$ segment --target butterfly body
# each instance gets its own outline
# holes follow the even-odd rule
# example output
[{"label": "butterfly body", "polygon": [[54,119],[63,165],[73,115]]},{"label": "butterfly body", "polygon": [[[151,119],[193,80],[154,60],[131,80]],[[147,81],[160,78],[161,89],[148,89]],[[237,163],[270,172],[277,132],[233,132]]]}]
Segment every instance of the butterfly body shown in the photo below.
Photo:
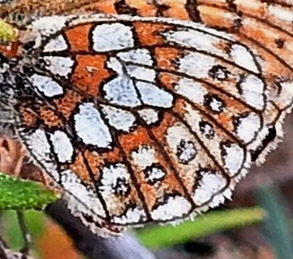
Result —
[{"label": "butterfly body", "polygon": [[[181,8],[180,2],[166,1],[167,8],[144,4],[146,8],[135,7],[127,1],[129,9],[124,5],[124,10],[136,11],[136,16],[115,14],[114,10],[105,14],[88,13],[81,15],[69,14],[33,17],[20,36],[20,46],[16,59],[7,59],[10,70],[3,73],[13,92],[16,102],[13,106],[18,134],[34,158],[65,191],[65,195],[69,208],[96,232],[115,233],[128,226],[140,226],[148,222],[173,222],[192,216],[224,202],[225,198],[230,198],[235,185],[256,160],[263,160],[268,150],[272,148],[282,135],[281,126],[284,115],[291,109],[293,93],[290,47],[292,40],[289,30],[289,24],[276,15],[268,15],[262,23],[260,17],[245,14],[249,8],[240,3],[226,7],[227,1],[204,1],[191,11],[187,3]],[[153,16],[158,16],[158,10],[171,17],[142,17],[151,15],[142,13],[156,11]],[[266,5],[262,12],[276,12],[277,6]],[[113,5],[110,0],[101,9]],[[187,21],[192,18],[199,21]]]}]

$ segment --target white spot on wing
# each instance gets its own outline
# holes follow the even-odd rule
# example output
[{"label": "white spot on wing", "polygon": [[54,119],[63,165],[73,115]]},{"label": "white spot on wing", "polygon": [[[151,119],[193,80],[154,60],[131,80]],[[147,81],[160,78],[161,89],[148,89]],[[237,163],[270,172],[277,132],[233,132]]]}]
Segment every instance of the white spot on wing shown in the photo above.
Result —
[{"label": "white spot on wing", "polygon": [[43,58],[46,64],[46,69],[47,69],[52,73],[55,75],[63,76],[64,77],[68,77],[68,76],[72,71],[72,67],[74,63],[74,61],[69,57],[48,56],[47,56],[46,56]]},{"label": "white spot on wing", "polygon": [[158,107],[168,108],[172,107],[173,96],[169,93],[164,90],[160,89],[157,85],[150,83],[141,82],[137,82],[136,85],[140,93],[143,103],[146,104]]},{"label": "white spot on wing", "polygon": [[130,112],[120,109],[106,105],[102,105],[102,110],[108,120],[110,125],[114,127],[115,129],[124,131],[125,132],[129,132],[132,126],[133,127],[134,126],[136,118],[135,120],[135,118]]},{"label": "white spot on wing", "polygon": [[241,94],[246,102],[250,105],[258,109],[263,109],[264,107],[264,84],[261,79],[253,75],[249,75],[248,77],[244,78],[240,85],[241,93]]},{"label": "white spot on wing", "polygon": [[152,164],[157,162],[156,153],[156,152],[152,147],[146,146],[140,146],[138,150],[137,151],[133,151],[131,154],[134,164],[138,166],[141,170],[143,170],[147,167],[152,165]]},{"label": "white spot on wing", "polygon": [[110,103],[133,107],[139,106],[141,103],[138,97],[132,80],[125,76],[121,76],[119,77],[114,79],[104,85],[103,89],[106,94],[105,94],[104,98],[107,99]]},{"label": "white spot on wing", "polygon": [[96,146],[100,148],[108,148],[111,142],[112,142],[112,138],[109,130],[102,119],[100,113],[94,106],[92,103],[84,103],[79,106],[79,112],[74,115],[74,124],[75,130],[84,143]]},{"label": "white spot on wing", "polygon": [[260,129],[261,124],[260,119],[258,115],[253,113],[251,113],[247,116],[242,118],[239,118],[238,126],[236,128],[236,133],[239,137],[242,140],[246,143],[250,142],[254,138],[256,134]]},{"label": "white spot on wing", "polygon": [[63,36],[64,35],[60,35],[55,38],[51,39],[44,47],[44,52],[56,52],[63,51],[68,49],[68,46]]},{"label": "white spot on wing", "polygon": [[123,67],[122,63],[116,58],[112,57],[111,57],[107,63],[107,67],[115,71],[117,74],[122,75],[124,74]]},{"label": "white spot on wing", "polygon": [[105,24],[97,25],[93,31],[93,49],[98,52],[103,52],[107,51],[120,50],[126,48],[130,48],[134,46],[133,34],[131,28],[131,27],[125,25],[120,23],[112,23],[110,24]]},{"label": "white spot on wing", "polygon": [[133,50],[123,52],[119,52],[117,55],[122,61],[127,62],[131,62],[143,65],[153,66],[153,62],[150,51],[146,49],[135,49]]},{"label": "white spot on wing", "polygon": [[[290,22],[290,24],[293,20],[293,13],[291,9],[286,9],[286,8],[279,5],[269,5],[268,8],[269,14],[276,17],[277,18],[283,21]],[[287,2],[291,3],[291,1],[290,0]]]},{"label": "white spot on wing", "polygon": [[252,55],[245,47],[238,44],[235,44],[231,46],[230,54],[233,61],[238,65],[244,68],[254,72],[257,73],[259,73],[258,67],[257,67]]},{"label": "white spot on wing", "polygon": [[151,210],[151,215],[154,220],[170,220],[174,218],[175,217],[181,217],[186,214],[191,210],[191,205],[188,200],[183,197],[177,196],[173,197],[169,197],[166,202],[165,204],[162,204],[152,211]]},{"label": "white spot on wing", "polygon": [[244,156],[244,150],[239,146],[235,144],[228,144],[222,146],[224,153],[223,159],[225,167],[226,168],[228,173],[231,177],[235,176],[235,174],[239,173],[239,171],[243,165],[245,157]]},{"label": "white spot on wing", "polygon": [[71,142],[67,135],[63,132],[59,130],[56,131],[50,135],[50,139],[53,145],[53,148],[56,155],[57,155],[58,161],[62,163],[69,162],[71,161],[73,153],[74,150]]},{"label": "white spot on wing", "polygon": [[190,52],[187,54],[182,58],[180,58],[179,63],[180,61],[179,71],[195,77],[198,78],[208,78],[209,76],[209,71],[212,67],[216,65],[216,61],[213,57],[199,53],[194,52]]},{"label": "white spot on wing", "polygon": [[42,17],[32,22],[32,30],[36,32],[38,32],[45,36],[48,36],[61,30],[65,25],[67,18],[66,16],[53,15],[53,16]]},{"label": "white spot on wing", "polygon": [[138,111],[139,116],[143,119],[145,123],[149,125],[155,123],[159,120],[159,116],[157,111],[154,110],[149,108],[146,108]]},{"label": "white spot on wing", "polygon": [[211,110],[215,112],[219,112],[218,113],[222,112],[223,108],[223,102],[217,99],[212,97],[209,105]]},{"label": "white spot on wing", "polygon": [[118,73],[118,76],[112,80],[106,83],[103,87],[105,94],[104,98],[108,100],[110,102],[114,104],[116,104],[128,106],[132,107],[139,106],[141,103],[136,92],[133,80],[123,73],[123,69],[121,64],[117,59],[113,58],[111,58],[107,64],[108,67],[112,69]]},{"label": "white spot on wing", "polygon": [[147,81],[154,82],[156,77],[156,73],[155,70],[139,66],[133,65],[128,65],[127,68],[127,72],[131,78],[132,77],[135,78],[139,80],[143,80]]},{"label": "white spot on wing", "polygon": [[175,88],[176,93],[177,93],[187,98],[195,103],[199,104],[203,104],[204,100],[204,96],[208,93],[206,89],[202,84],[191,79],[183,78],[179,80],[179,81]]},{"label": "white spot on wing", "polygon": [[29,79],[32,84],[36,89],[42,93],[47,97],[52,97],[63,94],[63,88],[55,81],[51,78],[49,77],[36,74],[33,74]]},{"label": "white spot on wing", "polygon": [[197,187],[194,192],[193,198],[195,203],[200,206],[201,205],[209,201],[212,197],[214,195],[220,191],[224,188],[226,184],[226,180],[223,176],[218,173],[215,174],[207,171],[205,171],[202,176],[201,180],[199,182]]}]

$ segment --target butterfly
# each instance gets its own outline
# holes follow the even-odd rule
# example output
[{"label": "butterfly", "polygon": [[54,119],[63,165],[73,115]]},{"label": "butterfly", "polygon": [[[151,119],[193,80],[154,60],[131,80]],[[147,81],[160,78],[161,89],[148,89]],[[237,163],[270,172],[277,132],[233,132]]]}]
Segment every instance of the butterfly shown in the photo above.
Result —
[{"label": "butterfly", "polygon": [[[20,32],[13,56],[2,47],[0,84],[3,95],[2,99],[8,101],[17,134],[35,160],[65,191],[64,197],[72,213],[80,218],[94,232],[104,236],[119,233],[128,227],[142,226],[149,222],[164,223],[180,221],[217,206],[230,198],[237,182],[246,175],[252,164],[263,162],[268,151],[276,147],[282,136],[282,123],[285,116],[291,109],[293,94],[293,60],[292,56],[293,36],[292,26],[293,16],[293,6],[289,1],[199,0],[174,1],[170,0],[152,1],[113,0],[97,1],[61,1],[51,6],[51,1],[27,3],[20,1],[3,5],[0,16]],[[20,13],[24,14],[25,20],[15,18]]]}]

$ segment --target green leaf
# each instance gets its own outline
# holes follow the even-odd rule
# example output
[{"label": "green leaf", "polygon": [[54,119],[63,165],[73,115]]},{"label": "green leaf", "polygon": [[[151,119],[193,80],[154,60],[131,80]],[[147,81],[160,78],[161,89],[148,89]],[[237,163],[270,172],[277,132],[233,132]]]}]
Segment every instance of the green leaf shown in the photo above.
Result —
[{"label": "green leaf", "polygon": [[248,208],[220,211],[214,211],[198,217],[193,221],[188,221],[176,226],[151,227],[140,231],[138,231],[138,237],[145,246],[152,248],[159,248],[173,245],[183,243],[189,240],[207,236],[214,233],[234,228],[239,227],[258,222],[263,220],[266,215],[263,209],[255,207],[256,208]]},{"label": "green leaf", "polygon": [[39,183],[27,180],[24,180],[12,177],[6,174],[0,173],[0,210],[24,210],[35,209],[39,210],[43,209],[47,205],[55,201],[59,198],[57,194],[52,191],[47,189]]},{"label": "green leaf", "polygon": [[1,41],[7,42],[11,41],[15,41],[16,40],[18,35],[15,29],[10,25],[1,19],[0,20],[0,37]]}]

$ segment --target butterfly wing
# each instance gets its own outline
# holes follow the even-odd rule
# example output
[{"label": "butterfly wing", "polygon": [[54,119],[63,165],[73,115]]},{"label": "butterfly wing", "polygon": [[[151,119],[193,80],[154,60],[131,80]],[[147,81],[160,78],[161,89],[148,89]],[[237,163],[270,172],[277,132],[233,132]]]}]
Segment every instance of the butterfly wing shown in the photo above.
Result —
[{"label": "butterfly wing", "polygon": [[231,196],[231,191],[239,179],[245,175],[252,162],[263,159],[266,152],[281,135],[281,123],[286,112],[290,110],[292,101],[291,35],[289,18],[290,8],[283,4],[271,4],[254,1],[254,5],[244,5],[243,0],[229,4],[224,1],[198,1],[194,9],[190,0],[186,3],[167,1],[162,5],[149,4],[142,8],[134,1],[125,1],[124,8],[107,0],[108,6],[115,7],[112,12],[133,11],[142,16],[158,15],[171,16],[181,15],[180,19],[193,19],[206,24],[160,18],[144,18],[125,16],[86,15],[82,16],[56,16],[37,19],[27,26],[35,36],[35,47],[29,49],[14,68],[16,108],[20,125],[19,132],[32,155],[65,190],[69,208],[96,232],[118,233],[126,226],[143,224],[147,222],[166,222],[179,220],[216,206]]},{"label": "butterfly wing", "polygon": [[[81,17],[60,16],[42,18],[32,23],[31,30],[38,35],[36,45],[19,62],[17,70],[22,72],[15,77],[22,82],[16,92],[19,102],[17,106],[21,126],[20,135],[35,158],[66,191],[69,206],[75,213],[89,221],[96,222],[96,227],[120,230],[119,226],[140,225],[150,221],[163,222],[178,220],[215,206],[229,198],[236,182],[245,174],[251,163],[251,153],[259,148],[270,129],[274,129],[279,118],[288,106],[268,105],[270,98],[276,102],[275,93],[268,87],[272,73],[264,73],[263,56],[258,50],[240,42],[236,36],[207,28],[200,24],[157,18],[108,17],[93,15]],[[266,113],[273,120],[267,123]],[[273,113],[273,107],[279,112]]]}]

